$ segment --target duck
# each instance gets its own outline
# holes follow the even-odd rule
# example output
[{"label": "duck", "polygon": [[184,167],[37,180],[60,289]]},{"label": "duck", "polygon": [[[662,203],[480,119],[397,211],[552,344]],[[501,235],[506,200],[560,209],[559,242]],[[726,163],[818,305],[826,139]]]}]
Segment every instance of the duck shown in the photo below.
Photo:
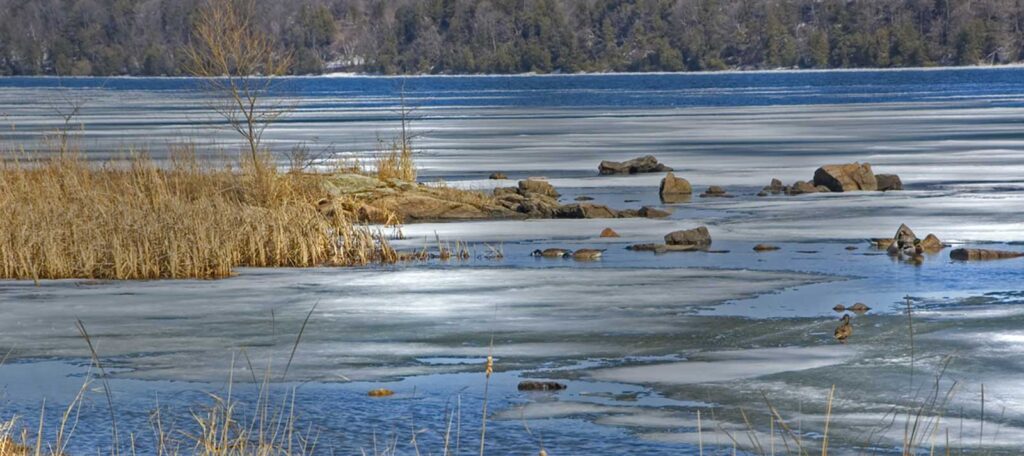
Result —
[{"label": "duck", "polygon": [[543,250],[538,249],[532,252],[531,256],[537,257],[556,258],[564,258],[572,255],[573,252],[570,250],[558,248],[551,248]]},{"label": "duck", "polygon": [[580,249],[575,251],[572,255],[574,260],[581,261],[588,261],[600,259],[605,249]]},{"label": "duck", "polygon": [[843,344],[845,344],[847,340],[852,334],[853,330],[849,314],[845,314],[841,319],[842,324],[835,329],[834,336],[837,341]]}]

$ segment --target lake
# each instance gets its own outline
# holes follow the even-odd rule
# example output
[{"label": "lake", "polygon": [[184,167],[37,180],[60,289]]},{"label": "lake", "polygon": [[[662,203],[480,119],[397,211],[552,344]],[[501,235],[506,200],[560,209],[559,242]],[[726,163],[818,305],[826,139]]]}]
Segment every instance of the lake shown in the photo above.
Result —
[{"label": "lake", "polygon": [[[478,454],[485,397],[488,454],[626,454],[768,454],[798,443],[818,452],[827,419],[832,454],[900,454],[907,421],[918,424],[915,443],[925,452],[932,445],[1017,455],[1024,439],[1024,259],[971,263],[951,261],[946,250],[912,266],[871,247],[866,239],[891,236],[905,222],[921,237],[931,232],[952,245],[1024,251],[1024,68],[690,74],[430,77],[315,77],[282,79],[272,99],[289,107],[288,116],[267,131],[266,142],[281,155],[301,143],[329,163],[370,158],[398,133],[403,97],[411,115],[421,181],[486,191],[531,176],[546,176],[567,203],[582,195],[617,209],[656,206],[673,212],[665,219],[495,221],[409,224],[390,234],[400,248],[415,249],[443,240],[468,242],[473,253],[471,260],[346,269],[243,269],[227,280],[130,282],[62,281],[0,282],[0,354],[11,353],[0,367],[0,419],[15,415],[34,429],[44,402],[50,432],[91,371],[89,351],[74,325],[81,318],[107,370],[109,383],[92,380],[69,449],[76,454],[112,446],[108,386],[124,441],[131,431],[143,455],[156,448],[151,429],[154,409],[175,429],[186,428],[211,392],[253,404],[265,374],[277,402],[294,394],[296,420],[315,433],[317,454],[369,454],[393,441],[395,454],[442,453],[446,435],[462,453]],[[240,141],[212,114],[195,80],[142,78],[0,78],[0,147],[45,155],[48,135],[61,128],[70,105],[82,107],[70,124],[90,160],[115,160],[134,150],[164,160],[171,145],[189,142],[211,156],[233,155]],[[901,175],[905,191],[755,197],[770,180],[810,180],[817,166],[855,161],[870,162],[876,172]],[[653,154],[701,190],[720,184],[733,196],[663,204],[656,191],[663,175],[599,176],[598,162]],[[662,254],[625,250],[631,244],[659,241],[667,232],[707,225],[714,240],[713,251]],[[550,247],[607,249],[601,262],[536,259],[529,252]],[[840,316],[833,306],[866,302],[872,311],[854,316],[855,336],[843,346],[831,338]],[[520,393],[515,386],[522,379],[560,380],[569,388],[559,393]],[[369,389],[394,389],[393,398],[369,398]],[[487,382],[482,369],[492,353],[496,374]],[[779,251],[756,253],[758,243],[777,244]],[[496,245],[505,252],[502,261],[486,258]],[[488,180],[494,171],[506,173],[512,181]],[[790,433],[767,410],[776,407]],[[622,237],[597,237],[608,226]]]}]

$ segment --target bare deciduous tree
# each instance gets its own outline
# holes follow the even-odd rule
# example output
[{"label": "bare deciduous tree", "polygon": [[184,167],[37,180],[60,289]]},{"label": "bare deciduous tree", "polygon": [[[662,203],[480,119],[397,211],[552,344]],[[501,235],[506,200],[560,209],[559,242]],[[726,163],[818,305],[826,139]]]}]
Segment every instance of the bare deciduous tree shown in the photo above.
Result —
[{"label": "bare deciduous tree", "polygon": [[200,78],[212,94],[211,107],[226,120],[230,127],[245,139],[250,159],[258,172],[261,168],[260,159],[262,137],[267,128],[285,114],[286,110],[281,104],[272,102],[267,99],[276,77],[286,74],[292,62],[290,55],[279,52],[275,42],[255,25],[256,0],[207,0],[200,10],[194,25],[192,41],[186,52],[188,73]]}]

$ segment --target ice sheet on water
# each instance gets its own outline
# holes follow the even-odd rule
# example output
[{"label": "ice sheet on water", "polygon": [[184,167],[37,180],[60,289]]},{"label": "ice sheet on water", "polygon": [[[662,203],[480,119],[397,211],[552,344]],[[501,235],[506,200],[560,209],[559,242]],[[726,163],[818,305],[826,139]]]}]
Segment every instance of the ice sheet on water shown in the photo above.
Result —
[{"label": "ice sheet on water", "polygon": [[116,282],[93,286],[74,281],[45,282],[37,287],[25,282],[0,282],[5,316],[0,321],[0,347],[15,348],[15,357],[87,356],[85,345],[76,335],[73,315],[83,320],[101,353],[137,370],[132,375],[153,378],[220,378],[230,362],[230,351],[243,347],[257,366],[274,357],[283,364],[307,311],[317,303],[291,370],[307,378],[336,379],[339,375],[355,378],[447,371],[458,367],[418,363],[417,358],[440,356],[485,357],[491,333],[504,335],[495,342],[495,354],[510,359],[549,359],[631,354],[626,342],[679,331],[694,308],[815,281],[815,276],[789,273],[687,269],[633,269],[399,268],[395,269],[249,270],[232,279],[211,281]]},{"label": "ice sheet on water", "polygon": [[855,350],[847,346],[819,346],[815,347],[795,347],[752,349],[737,351],[713,352],[702,355],[700,360],[630,366],[595,370],[590,372],[590,377],[597,380],[645,384],[678,384],[722,382],[818,368],[842,363],[855,355]]}]

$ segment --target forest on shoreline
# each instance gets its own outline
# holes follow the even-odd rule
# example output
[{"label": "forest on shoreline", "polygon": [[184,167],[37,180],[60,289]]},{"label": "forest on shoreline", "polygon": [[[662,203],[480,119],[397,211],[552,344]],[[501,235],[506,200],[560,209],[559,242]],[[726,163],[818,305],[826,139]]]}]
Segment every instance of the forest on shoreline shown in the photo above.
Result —
[{"label": "forest on shoreline", "polygon": [[[684,71],[795,68],[884,68],[1015,63],[1024,58],[1024,0],[347,0],[237,0],[252,9],[261,30],[273,38],[280,51],[293,57],[292,74],[316,74],[339,71],[384,74],[477,74]],[[0,75],[124,75],[183,76],[193,25],[202,0],[0,0]]]}]

